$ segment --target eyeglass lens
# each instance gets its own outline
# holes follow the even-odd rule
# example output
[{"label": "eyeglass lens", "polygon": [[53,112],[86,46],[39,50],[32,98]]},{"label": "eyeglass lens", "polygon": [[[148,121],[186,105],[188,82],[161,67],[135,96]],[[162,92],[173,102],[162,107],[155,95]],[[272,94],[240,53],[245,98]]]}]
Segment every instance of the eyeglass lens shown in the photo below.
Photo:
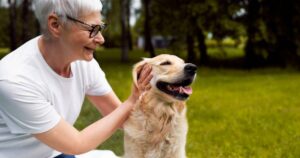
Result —
[{"label": "eyeglass lens", "polygon": [[89,36],[94,37],[97,35],[97,34],[105,29],[105,25],[104,24],[102,25],[95,25],[91,31],[91,35]]}]

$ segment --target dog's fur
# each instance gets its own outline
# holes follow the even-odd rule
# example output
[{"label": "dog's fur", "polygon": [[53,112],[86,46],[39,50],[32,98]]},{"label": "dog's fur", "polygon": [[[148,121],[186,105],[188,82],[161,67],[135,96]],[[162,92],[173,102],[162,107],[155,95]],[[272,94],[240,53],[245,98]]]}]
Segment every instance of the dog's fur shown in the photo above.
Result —
[{"label": "dog's fur", "polygon": [[[185,102],[192,90],[188,86],[195,78],[196,67],[191,64],[187,64],[179,58],[173,55],[160,55],[156,57],[145,59],[134,66],[133,73],[133,78],[136,85],[139,75],[137,72],[138,67],[146,63],[152,66],[152,73],[153,77],[150,83],[152,88],[149,90],[143,93],[137,102],[128,120],[125,122],[124,127],[125,134],[124,139],[125,153],[124,158],[186,158],[185,148],[186,138],[188,127],[186,117],[186,109]],[[187,95],[183,95],[168,94],[163,91],[158,83],[162,81],[177,86],[182,84],[187,90],[173,88],[168,89],[183,93],[187,92]],[[186,68],[187,65],[192,66],[192,70],[187,72]]]}]

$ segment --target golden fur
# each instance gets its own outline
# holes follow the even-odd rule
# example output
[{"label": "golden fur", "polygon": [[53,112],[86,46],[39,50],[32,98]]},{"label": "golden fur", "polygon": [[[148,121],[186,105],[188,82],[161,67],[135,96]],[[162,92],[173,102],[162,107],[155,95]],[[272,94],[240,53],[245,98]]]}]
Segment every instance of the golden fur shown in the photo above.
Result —
[{"label": "golden fur", "polygon": [[153,77],[150,83],[152,87],[150,90],[143,93],[136,104],[129,118],[124,125],[124,129],[125,133],[124,140],[125,153],[124,158],[186,158],[185,151],[186,138],[188,127],[186,117],[186,111],[185,100],[179,100],[161,91],[156,87],[156,83],[161,80],[164,81],[173,82],[185,76],[184,69],[185,64],[184,61],[177,57],[172,55],[160,55],[150,59],[145,59],[137,64],[135,66],[133,70],[133,76],[135,84],[138,77],[137,70],[138,67],[146,63],[152,65],[152,73]]}]

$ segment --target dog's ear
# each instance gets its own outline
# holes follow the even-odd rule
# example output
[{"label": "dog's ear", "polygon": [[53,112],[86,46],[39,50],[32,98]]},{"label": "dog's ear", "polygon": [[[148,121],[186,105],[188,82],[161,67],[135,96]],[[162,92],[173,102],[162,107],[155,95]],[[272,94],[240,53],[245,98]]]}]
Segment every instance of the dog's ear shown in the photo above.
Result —
[{"label": "dog's ear", "polygon": [[142,66],[146,64],[148,60],[149,62],[150,58],[143,58],[143,60],[134,65],[132,74],[133,76],[133,80],[135,85],[137,85],[137,80],[139,79],[141,70],[142,70]]}]

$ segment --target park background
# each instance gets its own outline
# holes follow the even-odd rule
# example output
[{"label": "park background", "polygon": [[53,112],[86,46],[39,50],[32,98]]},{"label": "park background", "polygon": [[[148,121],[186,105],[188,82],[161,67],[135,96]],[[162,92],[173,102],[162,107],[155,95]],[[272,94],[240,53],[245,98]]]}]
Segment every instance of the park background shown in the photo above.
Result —
[{"label": "park background", "polygon": [[[103,33],[106,40],[105,44],[95,52],[95,57],[104,71],[112,87],[121,100],[125,100],[129,94],[132,82],[131,75],[132,65],[137,62],[143,57],[151,57],[163,53],[174,54],[189,62],[197,64],[198,68],[196,82],[192,85],[194,92],[188,101],[188,114],[189,130],[186,148],[188,158],[296,158],[300,157],[300,57],[300,2],[295,0],[161,0],[102,0],[103,6],[102,14],[108,27]],[[0,58],[30,39],[40,34],[39,26],[33,14],[31,4],[33,0],[0,0]],[[85,101],[80,117],[75,124],[76,128],[81,129],[101,117],[88,101]],[[123,155],[123,132],[120,130],[98,148],[112,150],[119,155]]]}]

